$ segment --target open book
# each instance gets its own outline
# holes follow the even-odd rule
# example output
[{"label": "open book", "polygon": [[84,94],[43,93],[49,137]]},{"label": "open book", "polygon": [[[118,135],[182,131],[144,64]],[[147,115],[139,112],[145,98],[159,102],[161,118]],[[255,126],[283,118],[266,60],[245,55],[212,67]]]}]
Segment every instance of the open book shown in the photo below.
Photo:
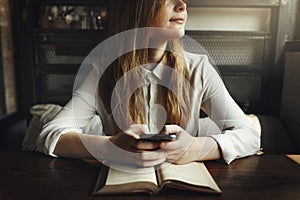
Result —
[{"label": "open book", "polygon": [[167,163],[162,164],[162,166],[156,170],[153,168],[140,168],[129,170],[127,169],[122,171],[107,167],[103,165],[101,169],[93,195],[111,195],[122,194],[143,193],[156,194],[160,193],[163,189],[172,188],[206,193],[221,194],[221,190],[215,182],[203,163],[197,162],[193,162],[188,164],[178,165]]}]

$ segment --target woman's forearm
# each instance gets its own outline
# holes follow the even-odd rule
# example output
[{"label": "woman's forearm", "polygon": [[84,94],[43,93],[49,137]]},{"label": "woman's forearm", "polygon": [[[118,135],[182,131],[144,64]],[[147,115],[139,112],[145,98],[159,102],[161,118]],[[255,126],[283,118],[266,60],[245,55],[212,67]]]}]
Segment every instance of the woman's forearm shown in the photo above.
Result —
[{"label": "woman's forearm", "polygon": [[209,137],[196,137],[192,145],[190,150],[194,157],[196,161],[214,160],[221,159],[222,156],[221,153],[219,146],[215,140],[213,138]]},{"label": "woman's forearm", "polygon": [[[84,134],[80,134],[72,132],[61,135],[56,145],[54,152],[55,155],[63,157],[75,158],[84,159],[94,159],[94,158],[87,149],[84,143],[87,143],[98,146],[100,147],[104,142],[107,138],[104,136],[99,136]],[[83,144],[83,140],[85,141]]]},{"label": "woman's forearm", "polygon": [[125,133],[121,133],[114,137],[110,136],[100,136],[84,134],[80,134],[72,132],[61,135],[56,145],[54,152],[55,155],[63,157],[85,159],[96,159],[107,165],[113,164],[112,165],[116,164],[121,165],[151,167],[161,163],[166,160],[164,151],[140,151],[139,149],[135,149],[133,145],[136,143],[136,139],[129,135]]}]

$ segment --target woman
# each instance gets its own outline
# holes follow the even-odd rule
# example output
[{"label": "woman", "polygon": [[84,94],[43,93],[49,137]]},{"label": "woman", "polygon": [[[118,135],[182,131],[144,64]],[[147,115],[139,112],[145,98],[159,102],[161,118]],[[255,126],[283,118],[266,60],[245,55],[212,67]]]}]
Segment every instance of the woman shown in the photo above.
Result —
[{"label": "woman", "polygon": [[[102,162],[110,164],[115,163],[144,166],[154,166],[166,161],[173,162],[179,164],[195,161],[200,161],[222,159],[229,163],[235,159],[251,155],[257,152],[260,146],[260,135],[255,130],[245,115],[231,98],[215,69],[210,64],[206,56],[188,53],[183,51],[178,41],[184,34],[184,29],[187,18],[186,3],[181,0],[120,0],[114,4],[114,15],[110,26],[112,35],[126,31],[131,29],[130,35],[134,35],[132,40],[126,40],[121,44],[130,46],[130,50],[116,59],[101,75],[101,61],[89,74],[79,89],[75,91],[71,100],[57,116],[52,121],[45,125],[37,141],[37,147],[40,151],[53,156],[60,156],[78,158],[97,158]],[[161,132],[168,134],[177,134],[177,140],[169,142],[150,142],[138,140],[140,133]],[[207,113],[221,131],[201,134],[198,119],[200,109]],[[103,129],[97,133],[83,133],[84,127],[98,113]],[[144,27],[155,27],[147,30],[143,41],[147,48],[136,48],[139,30]],[[98,87],[96,95],[86,95],[85,89],[92,88],[97,81]],[[140,81],[145,81],[132,91],[132,84],[134,85]]]}]

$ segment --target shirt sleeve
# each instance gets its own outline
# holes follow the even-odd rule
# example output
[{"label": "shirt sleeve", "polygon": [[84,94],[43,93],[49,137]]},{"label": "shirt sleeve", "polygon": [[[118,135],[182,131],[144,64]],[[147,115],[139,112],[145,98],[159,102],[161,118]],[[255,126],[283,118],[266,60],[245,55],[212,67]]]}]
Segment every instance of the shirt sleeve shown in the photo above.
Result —
[{"label": "shirt sleeve", "polygon": [[259,150],[260,146],[260,133],[257,132],[250,122],[247,117],[232,98],[228,92],[221,78],[212,65],[208,61],[206,58],[202,73],[203,85],[203,89],[204,93],[201,107],[215,123],[220,129],[221,133],[219,134],[210,135],[210,137],[214,138],[218,144],[221,150],[224,161],[229,164],[235,159],[236,159],[255,154]]},{"label": "shirt sleeve", "polygon": [[[56,157],[57,156],[53,153],[58,140],[61,135],[70,132],[83,133],[83,131],[87,131],[86,127],[93,127],[95,132],[87,134],[101,134],[102,130],[101,128],[102,126],[100,118],[96,114],[96,105],[95,107],[96,99],[95,101],[96,96],[98,81],[98,76],[97,69],[95,66],[87,75],[83,82],[77,90],[73,92],[72,98],[54,118],[54,119],[44,125],[41,132],[36,141],[36,146],[37,150],[43,153],[51,156]],[[96,124],[91,125],[91,121],[93,123],[98,123]],[[99,126],[98,130],[94,128]]]}]

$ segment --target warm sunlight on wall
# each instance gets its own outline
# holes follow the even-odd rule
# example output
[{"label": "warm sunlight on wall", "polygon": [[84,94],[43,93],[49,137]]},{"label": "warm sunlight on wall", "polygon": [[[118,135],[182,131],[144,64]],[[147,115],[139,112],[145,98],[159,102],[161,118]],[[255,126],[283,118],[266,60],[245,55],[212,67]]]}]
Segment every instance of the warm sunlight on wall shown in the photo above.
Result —
[{"label": "warm sunlight on wall", "polygon": [[188,8],[189,17],[187,23],[186,30],[198,30],[221,31],[245,31],[266,32],[270,32],[270,27],[271,9],[267,8],[224,8],[196,7]]},{"label": "warm sunlight on wall", "polygon": [[14,62],[13,53],[14,55],[13,47],[12,38],[10,14],[9,0],[0,0],[0,27],[1,35],[0,33],[1,45],[1,66],[0,81],[2,86],[0,88],[0,118],[8,114],[14,113],[17,109],[16,94],[15,75],[14,66]]}]

